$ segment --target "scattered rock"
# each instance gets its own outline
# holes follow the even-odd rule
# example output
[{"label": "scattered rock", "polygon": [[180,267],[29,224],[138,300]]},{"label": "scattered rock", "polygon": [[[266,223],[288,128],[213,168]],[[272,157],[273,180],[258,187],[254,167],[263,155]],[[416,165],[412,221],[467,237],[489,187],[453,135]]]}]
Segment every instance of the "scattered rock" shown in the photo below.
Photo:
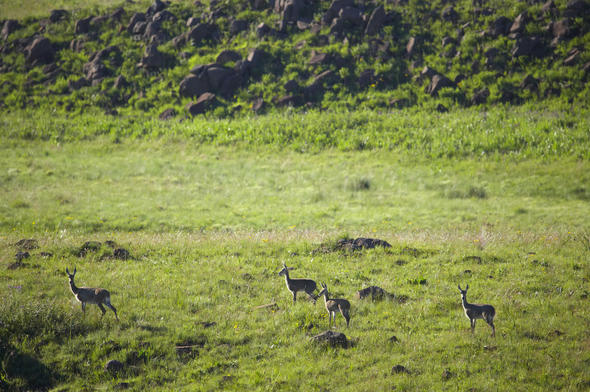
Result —
[{"label": "scattered rock", "polygon": [[17,247],[21,249],[27,250],[31,250],[39,248],[38,241],[35,239],[22,239],[13,244]]},{"label": "scattered rock", "polygon": [[242,59],[241,55],[237,52],[232,50],[225,50],[220,53],[219,54],[216,59],[216,63],[222,65],[229,62],[236,62],[241,60]]},{"label": "scattered rock", "polygon": [[379,5],[372,13],[368,20],[367,25],[365,32],[366,35],[375,35],[381,28],[386,18],[386,14],[383,5]]},{"label": "scattered rock", "polygon": [[55,9],[50,12],[49,20],[53,23],[56,23],[64,19],[68,16],[69,12],[63,9]]},{"label": "scattered rock", "polygon": [[526,24],[528,17],[528,15],[525,10],[525,12],[520,13],[515,19],[511,26],[510,25],[509,33],[513,34],[518,33],[523,33],[525,29]]},{"label": "scattered rock", "polygon": [[454,375],[450,370],[446,369],[445,369],[442,374],[442,376],[441,376],[444,381],[448,380],[454,376]]},{"label": "scattered rock", "polygon": [[41,36],[34,39],[32,43],[25,48],[25,54],[26,62],[31,65],[35,65],[39,63],[49,63],[53,61],[55,53],[55,51],[50,41],[46,38]]},{"label": "scattered rock", "polygon": [[327,344],[333,347],[337,347],[348,348],[349,346],[349,342],[347,338],[343,333],[331,331],[330,330],[314,336],[312,338],[315,342],[323,344]]},{"label": "scattered rock", "polygon": [[439,103],[436,107],[437,112],[441,113],[445,113],[449,111],[444,105]]},{"label": "scattered rock", "polygon": [[186,111],[193,116],[204,113],[208,110],[214,106],[217,100],[215,94],[206,92],[199,96],[196,102],[191,102],[186,105]]},{"label": "scattered rock", "polygon": [[17,261],[13,263],[8,265],[7,268],[9,270],[14,270],[20,268],[22,268],[26,266],[26,264],[21,261]]},{"label": "scattered rock", "polygon": [[15,254],[15,258],[17,262],[21,262],[23,260],[30,258],[30,256],[29,252],[25,251],[23,252],[18,252]]},{"label": "scattered rock", "polygon": [[251,107],[252,109],[255,113],[259,113],[264,110],[265,103],[263,98],[256,98],[252,103]]},{"label": "scattered rock", "polygon": [[102,245],[101,242],[95,241],[86,241],[80,248],[77,253],[78,258],[79,257],[84,257],[87,253],[92,252],[94,252],[99,251]]},{"label": "scattered rock", "polygon": [[433,76],[430,85],[426,87],[426,92],[432,96],[437,96],[440,89],[448,87],[452,87],[452,88],[456,87],[455,83],[443,75],[438,74]]},{"label": "scattered rock", "polygon": [[474,91],[474,94],[471,100],[471,104],[474,105],[478,105],[486,103],[487,100],[490,95],[490,90],[486,87]]},{"label": "scattered rock", "polygon": [[511,20],[504,16],[501,16],[493,21],[489,26],[487,32],[491,37],[496,38],[502,35],[507,35],[509,32],[513,23]]},{"label": "scattered rock", "polygon": [[209,91],[210,87],[206,73],[199,72],[199,75],[190,75],[184,78],[181,82],[179,86],[179,95],[186,97],[197,97]]},{"label": "scattered rock", "polygon": [[271,33],[272,29],[267,25],[263,22],[256,27],[256,36],[259,38],[263,38]]},{"label": "scattered rock", "polygon": [[143,56],[138,66],[145,68],[160,68],[164,66],[165,62],[165,58],[163,54],[157,49],[158,44],[149,44],[146,48]]},{"label": "scattered rock", "polygon": [[47,258],[53,257],[53,253],[45,251],[41,251],[39,255],[42,257]]},{"label": "scattered rock", "polygon": [[416,45],[417,41],[416,37],[410,37],[406,46],[406,53],[407,57],[411,57],[414,52]]},{"label": "scattered rock", "polygon": [[175,117],[177,114],[176,110],[172,108],[169,108],[160,113],[159,118],[161,120],[169,120]]},{"label": "scattered rock", "polygon": [[387,340],[391,343],[398,343],[400,342],[398,338],[394,335],[393,335]]},{"label": "scattered rock", "polygon": [[91,15],[90,17],[84,18],[76,21],[75,26],[75,34],[85,34],[89,32],[90,30],[90,22],[92,18]]},{"label": "scattered rock", "polygon": [[10,34],[19,29],[21,26],[18,21],[10,19],[5,21],[1,32],[1,36],[3,40],[7,40]]},{"label": "scattered rock", "polygon": [[391,374],[399,374],[401,373],[410,374],[410,372],[407,368],[402,365],[399,364],[392,367]]},{"label": "scattered rock", "polygon": [[105,365],[105,370],[109,372],[114,375],[119,372],[123,370],[124,366],[125,365],[121,362],[117,360],[109,360]]},{"label": "scattered rock", "polygon": [[390,298],[394,296],[383,289],[377,286],[370,286],[368,287],[357,291],[356,296],[357,299],[363,299],[369,297],[373,300],[381,300],[385,298]]},{"label": "scattered rock", "polygon": [[581,53],[576,47],[569,52],[568,51],[568,56],[565,60],[564,58],[563,64],[566,66],[573,66],[576,62]]},{"label": "scattered rock", "polygon": [[115,258],[121,260],[126,260],[130,258],[131,258],[129,251],[123,248],[116,248],[113,252],[114,259]]},{"label": "scattered rock", "polygon": [[115,390],[120,390],[127,389],[131,387],[131,384],[127,382],[121,382],[117,384],[114,387]]},{"label": "scattered rock", "polygon": [[546,49],[540,38],[534,37],[526,37],[526,36],[517,40],[511,52],[512,56],[515,57],[523,56],[540,57],[544,56],[546,52]]}]

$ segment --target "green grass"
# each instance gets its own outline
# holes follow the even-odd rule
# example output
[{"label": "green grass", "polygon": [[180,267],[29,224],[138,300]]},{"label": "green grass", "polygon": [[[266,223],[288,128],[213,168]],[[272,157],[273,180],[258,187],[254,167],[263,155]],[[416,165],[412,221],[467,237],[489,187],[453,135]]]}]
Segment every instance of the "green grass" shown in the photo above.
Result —
[{"label": "green grass", "polygon": [[[590,386],[589,281],[589,162],[581,152],[588,143],[571,141],[582,132],[563,133],[569,153],[545,154],[529,145],[517,153],[474,154],[458,147],[456,155],[445,153],[452,131],[430,152],[420,143],[408,148],[360,150],[313,144],[307,154],[251,132],[250,140],[234,136],[245,135],[245,122],[231,123],[232,132],[215,134],[209,145],[197,136],[205,122],[168,123],[136,121],[121,135],[97,132],[105,122],[117,126],[109,117],[63,119],[41,115],[3,120],[0,168],[0,388],[8,390],[52,389],[62,391],[109,389],[124,381],[134,390],[468,390],[584,390]],[[321,298],[315,306],[303,298],[294,305],[278,270],[283,262],[296,268],[291,275],[325,281],[333,294],[352,302],[350,329],[339,315],[336,329],[345,333],[354,344],[347,350],[314,346],[309,337],[327,329],[327,317]],[[110,310],[101,321],[99,309],[89,304],[85,318],[69,289],[64,269],[76,266],[78,285],[108,287],[121,320],[118,324]],[[519,118],[497,110],[464,138],[466,145],[479,138],[490,124],[523,123],[535,139],[546,133],[536,126],[553,117],[577,130],[586,120],[559,112]],[[489,327],[480,320],[473,336],[462,310],[457,284],[468,284],[470,301],[495,305],[497,337],[491,339]],[[313,250],[342,236],[384,238],[393,248],[353,253],[318,253]],[[336,114],[311,114],[305,118],[270,116],[250,118],[252,128],[292,119],[293,127],[322,127]],[[75,254],[87,240],[113,240],[131,252],[131,260],[116,260],[108,246],[80,258]],[[420,124],[439,123],[433,130],[408,127],[405,131],[424,136],[459,126],[460,115],[422,115]],[[408,301],[365,302],[353,298],[356,290],[376,284]],[[19,250],[14,244],[21,238],[37,238],[40,246],[20,268],[10,269]],[[104,370],[105,363],[113,358],[125,363],[123,372],[114,378]],[[376,113],[351,113],[351,119],[363,118],[390,124]],[[404,365],[411,374],[391,374],[394,365]],[[193,345],[193,352],[177,354],[176,345]],[[420,116],[407,114],[397,121],[417,122]],[[255,308],[276,301],[277,307]],[[157,131],[169,125],[169,136]]]}]

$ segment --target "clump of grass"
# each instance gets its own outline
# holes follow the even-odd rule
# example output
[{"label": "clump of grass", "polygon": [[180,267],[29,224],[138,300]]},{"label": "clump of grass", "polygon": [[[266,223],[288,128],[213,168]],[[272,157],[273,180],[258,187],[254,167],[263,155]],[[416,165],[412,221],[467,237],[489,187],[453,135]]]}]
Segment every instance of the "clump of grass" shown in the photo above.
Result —
[{"label": "clump of grass", "polygon": [[11,293],[7,293],[0,302],[0,336],[8,336],[19,339],[26,338],[33,338],[41,336],[52,339],[59,340],[70,336],[83,334],[89,332],[91,327],[83,322],[79,315],[75,316],[63,309],[54,301],[26,299],[17,294]]},{"label": "clump of grass", "polygon": [[445,197],[451,199],[467,199],[471,198],[480,199],[485,199],[488,197],[487,190],[482,186],[478,186],[472,185],[465,189],[451,189],[445,192]]},{"label": "clump of grass", "polygon": [[346,184],[346,188],[347,190],[355,192],[364,191],[370,190],[372,186],[371,181],[369,178],[363,177],[359,177],[361,178],[357,178],[347,179]]}]

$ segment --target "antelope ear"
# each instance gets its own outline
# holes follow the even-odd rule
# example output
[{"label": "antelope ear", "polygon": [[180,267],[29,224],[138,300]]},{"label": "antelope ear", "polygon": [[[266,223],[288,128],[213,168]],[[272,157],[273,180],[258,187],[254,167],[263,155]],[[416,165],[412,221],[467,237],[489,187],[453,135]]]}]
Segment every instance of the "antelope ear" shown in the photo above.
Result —
[{"label": "antelope ear", "polygon": [[76,266],[74,269],[73,275],[77,274],[76,273]]},{"label": "antelope ear", "polygon": [[70,275],[68,268],[66,266],[66,271],[67,275]]},{"label": "antelope ear", "polygon": [[294,267],[287,267],[287,270],[294,270]]},{"label": "antelope ear", "polygon": [[460,286],[460,284],[458,284],[458,289],[461,291],[463,291]]},{"label": "antelope ear", "polygon": [[469,288],[469,286],[468,283],[465,290],[468,290]]}]

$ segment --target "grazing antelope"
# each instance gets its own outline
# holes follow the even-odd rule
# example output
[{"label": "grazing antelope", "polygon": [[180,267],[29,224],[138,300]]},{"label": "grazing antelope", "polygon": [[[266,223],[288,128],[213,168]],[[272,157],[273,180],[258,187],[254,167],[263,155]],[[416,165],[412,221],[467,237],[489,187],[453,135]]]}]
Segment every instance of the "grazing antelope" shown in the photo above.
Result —
[{"label": "grazing antelope", "polygon": [[495,337],[495,327],[493,321],[495,314],[495,310],[492,305],[484,304],[485,305],[477,304],[471,304],[467,302],[466,295],[470,285],[467,285],[465,290],[460,289],[462,288],[458,284],[458,288],[461,292],[462,304],[466,317],[470,319],[471,325],[471,330],[473,334],[475,325],[477,319],[483,319],[489,324],[492,329],[492,336]]},{"label": "grazing antelope", "polygon": [[285,276],[285,279],[288,290],[293,294],[293,302],[296,303],[296,298],[297,292],[302,291],[306,293],[313,301],[315,305],[317,298],[314,294],[317,286],[315,281],[308,279],[290,279],[288,271],[293,269],[288,267],[283,262],[283,267],[278,274],[280,276]]},{"label": "grazing antelope", "polygon": [[71,290],[77,299],[82,305],[82,309],[85,314],[86,303],[95,304],[99,307],[102,312],[102,318],[106,312],[106,310],[103,306],[103,304],[110,308],[115,314],[117,321],[118,319],[116,308],[110,303],[110,293],[105,289],[99,288],[77,287],[74,282],[74,278],[76,273],[76,267],[71,275],[66,267],[66,272],[68,276]]},{"label": "grazing antelope", "polygon": [[329,325],[330,327],[333,319],[335,324],[336,311],[339,311],[346,320],[347,327],[349,326],[350,316],[350,304],[348,300],[344,299],[329,298],[329,295],[327,287],[325,283],[321,283],[322,289],[318,296],[324,296],[326,310],[328,311],[329,315]]}]

